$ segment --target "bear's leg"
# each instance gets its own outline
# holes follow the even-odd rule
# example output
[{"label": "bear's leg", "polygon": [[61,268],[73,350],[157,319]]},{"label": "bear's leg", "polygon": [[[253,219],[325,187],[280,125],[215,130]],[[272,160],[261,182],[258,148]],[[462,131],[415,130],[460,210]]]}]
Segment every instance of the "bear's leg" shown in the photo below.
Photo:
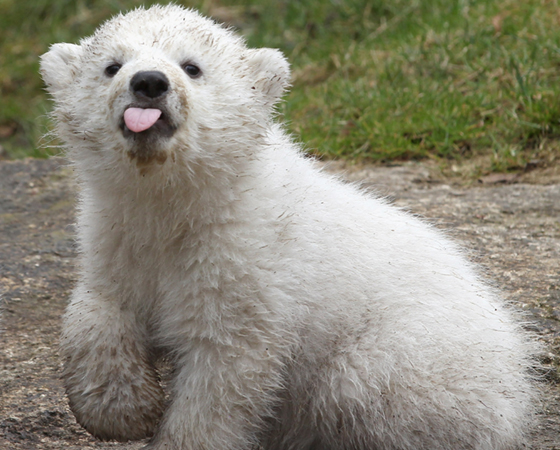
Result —
[{"label": "bear's leg", "polygon": [[150,357],[141,328],[131,312],[125,310],[117,303],[107,300],[99,293],[79,287],[75,291],[65,317],[61,342],[61,353],[64,363],[63,375],[70,406],[80,424],[92,434],[102,440],[114,439],[121,441],[141,439],[153,435],[157,422],[163,411],[164,395],[155,370],[149,361]]},{"label": "bear's leg", "polygon": [[281,384],[279,375],[280,371],[278,359],[270,356],[250,354],[251,350],[242,350],[238,346],[219,349],[207,342],[201,342],[190,348],[186,356],[176,362],[176,373],[171,394],[171,402],[153,440],[146,448],[152,450],[246,450],[257,448],[258,435],[266,427],[263,418],[271,415],[274,402]]}]

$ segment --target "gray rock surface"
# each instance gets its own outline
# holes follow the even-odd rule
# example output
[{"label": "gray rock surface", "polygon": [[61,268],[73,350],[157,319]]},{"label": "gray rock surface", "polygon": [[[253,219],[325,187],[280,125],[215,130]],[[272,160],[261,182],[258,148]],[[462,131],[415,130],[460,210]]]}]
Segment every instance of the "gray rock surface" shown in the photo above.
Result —
[{"label": "gray rock surface", "polygon": [[[60,320],[75,277],[75,248],[73,242],[73,223],[76,187],[70,170],[60,159],[0,162],[0,288],[4,301],[0,340],[0,450],[109,448],[138,449],[143,443],[122,444],[97,442],[78,426],[67,406],[60,378],[60,365],[57,348]],[[526,184],[522,177],[517,184],[485,184],[470,186],[456,185],[438,175],[437,171],[425,164],[406,164],[394,167],[346,166],[341,163],[330,163],[326,168],[391,199],[394,203],[430,220],[469,249],[471,258],[482,266],[486,274],[503,292],[505,297],[527,312],[528,326],[544,343],[547,351],[542,360],[547,368],[542,381],[543,399],[538,426],[532,434],[532,449],[560,449],[560,292],[560,185],[557,178],[533,173]],[[496,177],[494,181],[513,181],[513,179]]]}]

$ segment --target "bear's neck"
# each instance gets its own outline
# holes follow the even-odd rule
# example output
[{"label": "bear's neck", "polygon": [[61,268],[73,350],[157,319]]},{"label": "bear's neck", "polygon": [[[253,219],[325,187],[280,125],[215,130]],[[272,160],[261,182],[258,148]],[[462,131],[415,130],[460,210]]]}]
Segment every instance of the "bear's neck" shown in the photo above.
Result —
[{"label": "bear's neck", "polygon": [[[238,163],[237,172],[225,166],[211,166],[200,164],[178,167],[169,166],[137,167],[132,160],[119,167],[85,167],[77,163],[78,179],[82,187],[81,201],[83,206],[81,211],[86,211],[137,227],[152,227],[156,229],[163,224],[168,224],[170,228],[188,228],[194,231],[208,225],[218,225],[232,222],[248,216],[252,207],[251,194],[255,183],[260,183],[257,179],[265,175],[258,167],[259,161],[251,160],[243,163],[251,167],[240,168]],[[243,207],[246,211],[239,211]]]}]

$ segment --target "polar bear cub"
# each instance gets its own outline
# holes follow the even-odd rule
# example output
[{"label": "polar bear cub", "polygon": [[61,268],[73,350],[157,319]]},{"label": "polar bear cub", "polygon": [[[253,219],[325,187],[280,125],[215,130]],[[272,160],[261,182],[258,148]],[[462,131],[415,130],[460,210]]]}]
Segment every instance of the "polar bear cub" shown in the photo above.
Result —
[{"label": "polar bear cub", "polygon": [[[455,245],[426,223],[316,169],[274,120],[274,108],[289,83],[289,66],[280,52],[270,49],[248,49],[241,37],[192,11],[173,5],[140,9],[115,17],[78,45],[56,44],[42,57],[41,72],[56,105],[57,131],[65,144],[81,185],[78,222],[82,269],[64,319],[61,351],[64,361],[64,379],[70,406],[80,424],[100,439],[125,441],[153,436],[147,447],[159,450],[235,450],[512,449],[523,443],[523,432],[532,413],[533,386],[527,374],[533,347],[494,292],[483,283]],[[156,361],[164,357],[173,368],[167,399],[161,386]]]}]

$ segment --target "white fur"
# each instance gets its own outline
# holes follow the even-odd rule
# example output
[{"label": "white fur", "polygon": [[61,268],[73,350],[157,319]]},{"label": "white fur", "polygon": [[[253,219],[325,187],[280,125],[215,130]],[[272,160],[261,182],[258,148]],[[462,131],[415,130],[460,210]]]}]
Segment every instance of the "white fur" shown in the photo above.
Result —
[{"label": "white fur", "polygon": [[[71,407],[82,425],[100,439],[136,439],[155,434],[149,447],[157,450],[250,449],[259,445],[266,450],[402,449],[512,449],[521,444],[532,409],[533,388],[526,372],[534,349],[495,293],[483,283],[455,245],[427,224],[318,170],[272,119],[274,108],[289,80],[289,66],[278,50],[249,50],[239,37],[194,12],[175,6],[141,9],[116,17],[78,45],[56,44],[42,58],[42,73],[56,104],[57,125],[80,180],[79,236],[82,270],[64,321],[61,351],[65,362],[64,375]],[[125,107],[133,101],[128,82],[140,70],[161,70],[169,79],[171,87],[164,104],[178,132],[141,150],[118,129]],[[169,404],[165,404],[154,363],[163,354],[174,368]],[[179,66],[189,60],[203,69],[200,78],[191,79]],[[112,79],[104,74],[105,68],[116,61],[124,65]]]}]

